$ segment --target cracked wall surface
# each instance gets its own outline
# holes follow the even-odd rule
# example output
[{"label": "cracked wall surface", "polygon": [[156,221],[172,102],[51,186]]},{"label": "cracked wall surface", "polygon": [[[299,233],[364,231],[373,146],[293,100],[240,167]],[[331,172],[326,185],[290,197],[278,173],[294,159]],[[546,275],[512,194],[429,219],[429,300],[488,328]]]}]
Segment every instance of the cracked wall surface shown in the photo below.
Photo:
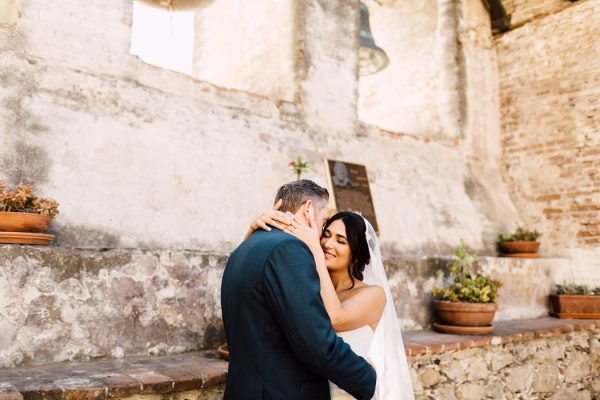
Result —
[{"label": "cracked wall surface", "polygon": [[[464,71],[479,89],[473,92],[463,91],[465,117],[459,139],[447,139],[453,135],[413,135],[408,132],[387,132],[357,121],[357,59],[358,1],[331,2],[320,0],[301,1],[298,5],[297,93],[293,102],[275,100],[237,90],[227,90],[188,76],[148,65],[129,53],[132,12],[131,3],[114,0],[81,2],[70,0],[55,5],[26,0],[20,2],[21,15],[14,29],[0,32],[0,177],[11,183],[32,182],[44,196],[53,197],[61,203],[61,212],[50,231],[57,235],[55,245],[68,247],[192,249],[227,253],[235,247],[252,218],[270,206],[277,187],[294,178],[287,167],[288,161],[300,154],[313,165],[304,176],[325,185],[321,158],[326,157],[366,164],[385,251],[406,254],[446,254],[462,238],[482,252],[493,252],[495,234],[520,220],[503,187],[493,152],[482,150],[498,147],[490,117],[478,118],[493,100],[495,81],[493,74],[478,75],[483,58],[472,54],[493,52],[486,43],[490,30],[468,28],[489,26],[488,15],[479,11],[480,4],[465,2],[462,8],[478,7],[471,13],[460,11],[459,28],[470,34],[457,36],[465,58]],[[454,107],[440,113],[454,121]],[[435,4],[428,12],[438,15]]]},{"label": "cracked wall surface", "polygon": [[[225,342],[220,305],[220,282],[227,259],[225,254],[197,251],[113,249],[104,251],[50,247],[23,247],[14,246],[0,246],[0,368],[65,361],[173,354],[204,349],[213,349]],[[540,317],[548,314],[547,296],[553,289],[553,283],[571,279],[576,275],[575,265],[566,259],[521,260],[493,258],[481,258],[480,269],[505,283],[499,291],[497,321]],[[440,286],[443,282],[436,274],[437,269],[448,270],[451,258],[410,258],[390,257],[384,262],[400,324],[403,331],[430,327],[431,317],[429,292],[433,286]],[[600,281],[600,270],[588,274],[588,280]]]}]

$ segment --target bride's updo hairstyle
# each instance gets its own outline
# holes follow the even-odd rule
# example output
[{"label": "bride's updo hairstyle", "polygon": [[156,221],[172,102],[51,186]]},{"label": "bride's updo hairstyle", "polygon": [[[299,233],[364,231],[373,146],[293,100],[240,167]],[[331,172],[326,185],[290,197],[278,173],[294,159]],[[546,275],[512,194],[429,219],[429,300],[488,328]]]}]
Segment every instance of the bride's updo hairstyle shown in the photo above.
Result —
[{"label": "bride's updo hairstyle", "polygon": [[336,214],[328,219],[323,229],[327,229],[330,224],[336,220],[340,219],[344,223],[346,231],[346,236],[351,252],[351,259],[347,269],[352,282],[352,289],[355,285],[355,279],[362,281],[365,268],[370,260],[370,254],[366,236],[366,226],[363,218],[359,213],[344,211]]}]

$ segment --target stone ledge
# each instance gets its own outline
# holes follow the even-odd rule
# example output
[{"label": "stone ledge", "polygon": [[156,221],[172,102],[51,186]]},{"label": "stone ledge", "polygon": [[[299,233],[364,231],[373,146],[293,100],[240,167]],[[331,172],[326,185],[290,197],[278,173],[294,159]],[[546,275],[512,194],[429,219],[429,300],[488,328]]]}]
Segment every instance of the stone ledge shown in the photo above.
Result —
[{"label": "stone ledge", "polygon": [[51,364],[35,367],[0,370],[0,400],[43,399],[47,400],[80,399],[102,399],[125,398],[137,395],[157,395],[189,391],[198,391],[203,394],[212,393],[221,393],[226,379],[228,364],[210,352],[194,352],[185,354],[157,357],[140,357],[90,362],[75,362]]},{"label": "stone ledge", "polygon": [[491,335],[487,336],[470,336],[445,334],[427,330],[421,331],[409,331],[403,332],[404,345],[407,356],[412,357],[427,354],[435,354],[450,351],[490,345],[498,345],[541,338],[553,337],[577,331],[584,331],[600,328],[600,320],[584,320],[562,319],[548,317],[544,318],[496,322],[495,327]]}]

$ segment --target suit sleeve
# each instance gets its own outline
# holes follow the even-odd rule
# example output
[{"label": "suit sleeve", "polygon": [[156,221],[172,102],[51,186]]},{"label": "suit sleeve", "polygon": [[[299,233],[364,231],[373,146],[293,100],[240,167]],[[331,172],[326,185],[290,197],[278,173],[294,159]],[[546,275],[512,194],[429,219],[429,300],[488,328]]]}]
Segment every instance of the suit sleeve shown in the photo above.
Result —
[{"label": "suit sleeve", "polygon": [[294,238],[279,245],[269,257],[264,273],[265,295],[266,301],[278,324],[299,360],[312,370],[326,377],[340,387],[359,399],[371,399],[375,391],[376,373],[370,364],[354,353],[346,343],[335,334],[320,295],[320,283],[312,254],[304,243]]}]

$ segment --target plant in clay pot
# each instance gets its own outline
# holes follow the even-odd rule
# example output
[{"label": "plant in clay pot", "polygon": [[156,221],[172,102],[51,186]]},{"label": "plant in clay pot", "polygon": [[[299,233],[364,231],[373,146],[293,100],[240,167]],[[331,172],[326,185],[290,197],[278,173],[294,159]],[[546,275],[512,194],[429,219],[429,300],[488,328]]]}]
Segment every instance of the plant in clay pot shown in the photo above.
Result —
[{"label": "plant in clay pot", "polygon": [[[439,322],[433,324],[435,329],[444,332],[458,334],[489,334],[493,328],[492,322],[497,308],[495,301],[498,289],[503,283],[486,275],[471,272],[477,267],[477,257],[461,240],[461,244],[455,248],[455,258],[450,269],[450,276],[452,283],[445,289],[434,287],[431,292],[434,299],[433,304]],[[438,275],[443,275],[443,271],[438,271]]]},{"label": "plant in clay pot", "polygon": [[568,284],[564,285],[556,284],[556,293],[550,295],[551,310],[551,315],[561,318],[594,319],[600,319],[600,286],[594,288],[590,288],[586,285]]},{"label": "plant in clay pot", "polygon": [[540,244],[537,240],[540,234],[536,231],[531,231],[527,229],[519,227],[514,233],[507,233],[499,234],[496,242],[500,255],[504,257],[527,258],[537,258]]},{"label": "plant in clay pot", "polygon": [[58,208],[59,204],[53,199],[41,198],[36,196],[33,187],[26,185],[20,185],[9,191],[3,181],[0,181],[0,243],[27,244],[48,244],[55,236],[43,234],[47,229],[51,221],[58,213]]}]

